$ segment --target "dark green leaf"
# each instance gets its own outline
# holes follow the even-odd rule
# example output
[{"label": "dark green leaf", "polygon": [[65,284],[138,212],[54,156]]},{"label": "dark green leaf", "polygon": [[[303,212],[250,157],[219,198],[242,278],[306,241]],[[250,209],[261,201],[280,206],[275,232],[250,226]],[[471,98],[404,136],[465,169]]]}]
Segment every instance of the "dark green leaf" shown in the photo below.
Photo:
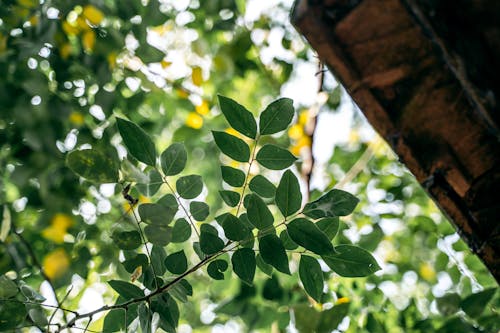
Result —
[{"label": "dark green leaf", "polygon": [[118,164],[113,157],[98,150],[92,149],[87,149],[85,150],[78,150],[71,152],[67,155],[66,162],[67,166],[74,172],[87,180],[99,183],[116,183],[118,180]]},{"label": "dark green leaf", "polygon": [[190,212],[193,218],[197,221],[203,221],[208,217],[209,213],[209,207],[205,202],[193,201],[190,204]]},{"label": "dark green leaf", "polygon": [[331,217],[329,218],[324,218],[316,222],[316,226],[327,236],[330,241],[335,237],[338,231],[339,227],[339,218],[337,217]]},{"label": "dark green leaf", "polygon": [[250,149],[246,143],[242,140],[236,137],[226,133],[217,131],[212,131],[214,138],[216,144],[223,153],[228,156],[237,161],[242,162],[248,162],[250,157]]},{"label": "dark green leaf", "polygon": [[142,221],[148,224],[163,225],[167,225],[171,223],[177,211],[177,207],[174,208],[165,206],[160,204],[148,203],[144,203],[139,206],[138,211]]},{"label": "dark green leaf", "polygon": [[474,294],[470,295],[460,302],[460,306],[468,316],[472,318],[476,318],[480,316],[488,304],[495,294],[498,288],[490,288]]},{"label": "dark green leaf", "polygon": [[263,260],[268,264],[274,267],[279,271],[283,273],[290,274],[288,263],[288,258],[284,247],[279,238],[274,234],[269,234],[259,238],[259,250]]},{"label": "dark green leaf", "polygon": [[171,254],[166,257],[165,262],[164,261],[166,267],[171,273],[176,274],[180,274],[184,273],[187,269],[187,258],[183,250],[179,251]]},{"label": "dark green leaf", "polygon": [[216,280],[223,280],[225,275],[222,273],[226,271],[228,267],[228,263],[224,260],[220,259],[218,259],[209,263],[207,267],[207,272],[209,276]]},{"label": "dark green leaf", "polygon": [[[137,308],[137,304],[131,304],[128,308],[127,316],[125,316],[125,311],[122,309],[110,310],[104,319],[103,332],[114,332],[126,329],[125,328],[125,318],[127,318],[127,326],[136,318]],[[116,304],[120,304],[125,303],[126,299],[120,296],[119,296],[115,303]]]},{"label": "dark green leaf", "polygon": [[161,166],[163,171],[166,176],[170,176],[179,174],[185,167],[187,160],[187,153],[185,148],[182,143],[174,143],[164,150],[160,157]]},{"label": "dark green leaf", "polygon": [[269,169],[274,170],[280,170],[285,169],[292,165],[292,164],[298,159],[294,156],[287,150],[271,144],[266,144],[259,150],[256,156],[256,160],[263,166]]},{"label": "dark green leaf", "polygon": [[248,137],[255,140],[257,129],[257,125],[254,116],[244,107],[235,101],[229,98],[219,95],[218,96],[221,110],[228,122],[235,130]]},{"label": "dark green leaf", "polygon": [[442,297],[436,298],[437,307],[438,309],[443,315],[448,316],[458,312],[460,305],[461,299],[459,295],[455,293],[450,293],[448,294],[447,294]]},{"label": "dark green leaf", "polygon": [[293,250],[297,249],[299,245],[294,242],[290,237],[287,230],[286,229],[281,232],[279,237],[283,244],[286,250]]},{"label": "dark green leaf", "polygon": [[291,122],[293,118],[294,114],[293,101],[288,98],[280,98],[267,106],[260,116],[259,125],[260,133],[261,135],[272,134],[279,132],[287,128]]},{"label": "dark green leaf", "polygon": [[250,285],[252,285],[255,273],[256,265],[255,254],[253,250],[248,248],[240,248],[234,252],[231,259],[233,270],[238,277],[244,282]]},{"label": "dark green leaf", "polygon": [[262,272],[271,277],[272,276],[273,268],[272,266],[264,262],[261,255],[259,254],[257,254],[256,259],[256,264],[257,266]]},{"label": "dark green leaf", "polygon": [[283,288],[281,287],[277,278],[276,275],[275,275],[270,278],[266,280],[263,289],[262,294],[263,298],[269,300],[273,301],[277,301],[282,299],[284,294]]},{"label": "dark green leaf", "polygon": [[176,199],[174,195],[170,194],[167,194],[165,195],[157,201],[157,204],[166,207],[171,208],[175,210],[176,213],[178,209],[178,204]]},{"label": "dark green leaf", "polygon": [[261,198],[255,194],[250,194],[247,209],[247,216],[249,221],[257,228],[262,230],[272,225],[274,221],[273,215],[270,211],[267,206]]},{"label": "dark green leaf", "polygon": [[187,199],[192,199],[198,196],[201,192],[203,188],[203,184],[201,176],[197,175],[190,175],[184,176],[179,178],[176,182],[176,188],[178,193],[182,198]]},{"label": "dark green leaf", "polygon": [[301,255],[299,266],[299,276],[305,290],[312,298],[318,302],[321,302],[321,296],[323,293],[323,288],[324,284],[323,273],[320,265],[316,259],[312,257],[305,255]]},{"label": "dark green leaf", "polygon": [[24,304],[20,302],[0,302],[0,331],[5,332],[12,330],[22,323],[25,319],[27,313],[26,308]]},{"label": "dark green leaf", "polygon": [[5,299],[10,298],[14,296],[18,293],[18,289],[15,283],[4,275],[0,276],[0,299]]},{"label": "dark green leaf", "polygon": [[160,327],[167,332],[171,333],[176,332],[176,327],[178,326],[179,314],[179,310],[177,305],[174,299],[167,293],[164,293],[159,296],[154,298],[151,302],[151,310],[159,314],[161,320],[160,323]]},{"label": "dark green leaf", "polygon": [[132,273],[138,266],[142,266],[144,271],[148,264],[148,257],[144,254],[141,253],[132,258],[130,258],[122,262],[122,264],[127,272]]},{"label": "dark green leaf", "polygon": [[238,241],[246,239],[249,235],[249,231],[247,227],[241,222],[239,218],[229,213],[226,213],[216,217],[216,221],[221,225],[224,230],[225,236],[229,239],[234,241]]},{"label": "dark green leaf", "polygon": [[206,223],[201,225],[200,230],[200,248],[204,253],[208,255],[213,254],[218,252],[224,248],[224,244],[223,240],[218,237],[217,231],[214,227]]},{"label": "dark green leaf", "polygon": [[333,246],[327,236],[312,222],[304,218],[297,218],[286,225],[289,236],[294,242],[308,250],[320,255],[327,255],[335,252]]},{"label": "dark green leaf", "polygon": [[303,213],[308,216],[315,219],[326,217],[345,216],[351,214],[358,203],[359,199],[347,192],[337,189],[333,189],[318,199],[308,204],[304,207]]},{"label": "dark green leaf", "polygon": [[167,226],[159,225],[148,225],[144,228],[144,232],[149,242],[155,245],[162,246],[166,246],[171,241],[172,235],[172,228]]},{"label": "dark green leaf", "polygon": [[128,282],[119,280],[111,280],[107,282],[117,293],[125,299],[127,300],[144,297],[144,292],[137,286]]},{"label": "dark green leaf", "polygon": [[165,274],[166,270],[166,268],[164,264],[164,262],[166,258],[166,253],[164,248],[159,246],[154,245],[152,248],[151,253],[151,262],[154,267],[155,272],[157,275],[161,275]]},{"label": "dark green leaf", "polygon": [[320,319],[317,325],[317,333],[329,333],[335,330],[339,326],[342,321],[349,313],[349,307],[350,303],[343,303],[338,305],[337,305],[330,309],[322,312]]},{"label": "dark green leaf", "polygon": [[138,183],[136,187],[141,193],[147,197],[150,197],[154,195],[159,189],[163,183],[163,182],[162,178],[159,172],[153,169],[153,170],[149,171],[147,175],[149,180],[148,182],[144,183]]},{"label": "dark green leaf", "polygon": [[266,198],[271,198],[275,196],[276,188],[268,179],[263,176],[259,175],[256,175],[256,176],[252,178],[249,184],[249,188],[260,196]]},{"label": "dark green leaf", "polygon": [[171,241],[174,243],[181,243],[189,239],[191,235],[192,232],[191,227],[189,223],[186,219],[182,218],[179,218],[175,223],[173,227],[172,233],[172,237]]},{"label": "dark green leaf", "polygon": [[114,242],[118,247],[119,248],[123,250],[133,250],[137,248],[142,244],[140,235],[137,231],[133,230],[135,231],[115,231],[111,236]]},{"label": "dark green leaf", "polygon": [[134,123],[117,117],[116,120],[118,129],[125,145],[132,156],[138,160],[150,166],[155,166],[156,162],[156,150],[153,142],[147,133]]},{"label": "dark green leaf", "polygon": [[138,305],[138,316],[141,328],[141,331],[147,333],[151,332],[151,322],[152,316],[149,309],[144,302]]},{"label": "dark green leaf", "polygon": [[378,224],[374,224],[376,225],[373,225],[373,229],[370,233],[361,235],[359,242],[358,241],[357,245],[362,248],[370,252],[376,251],[375,250],[384,237],[384,233],[380,226]]},{"label": "dark green leaf", "polygon": [[221,172],[223,180],[228,184],[234,187],[242,187],[245,181],[245,173],[242,171],[238,169],[227,166],[221,166]]},{"label": "dark green leaf", "polygon": [[295,175],[290,170],[286,170],[283,175],[277,188],[276,193],[275,200],[276,204],[284,217],[287,217],[298,211],[300,209],[302,201],[302,196],[299,183]]},{"label": "dark green leaf", "polygon": [[325,256],[322,257],[325,262],[333,271],[342,276],[347,277],[362,277],[367,276],[379,270],[380,268],[377,262],[369,252],[361,248],[350,245],[340,245],[334,248],[337,254]]},{"label": "dark green leaf", "polygon": [[48,323],[47,317],[43,310],[41,306],[28,305],[30,306],[26,306],[27,310],[29,307],[28,314],[33,323],[39,327],[45,327]]},{"label": "dark green leaf", "polygon": [[240,198],[240,194],[236,192],[232,191],[224,190],[220,190],[219,193],[221,197],[226,204],[231,207],[235,207],[238,205]]},{"label": "dark green leaf", "polygon": [[45,297],[40,294],[34,289],[30,286],[24,283],[24,281],[20,281],[20,290],[21,292],[29,301],[34,302],[43,302],[46,300]]}]

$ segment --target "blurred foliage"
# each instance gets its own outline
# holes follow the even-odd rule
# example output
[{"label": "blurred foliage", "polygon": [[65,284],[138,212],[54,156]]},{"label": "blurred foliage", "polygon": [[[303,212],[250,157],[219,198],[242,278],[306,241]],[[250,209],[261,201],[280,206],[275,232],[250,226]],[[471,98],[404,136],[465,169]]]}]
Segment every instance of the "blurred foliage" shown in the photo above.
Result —
[{"label": "blurred foliage", "polygon": [[[146,130],[161,151],[174,142],[183,141],[194,163],[187,166],[188,171],[201,173],[208,189],[206,202],[217,211],[223,204],[215,190],[221,186],[218,151],[209,131],[228,129],[214,97],[218,94],[229,96],[257,112],[283,92],[282,88],[301,75],[300,64],[318,62],[287,21],[290,2],[277,4],[253,15],[258,1],[227,0],[207,1],[116,1],[0,0],[0,221],[0,276],[0,290],[9,290],[11,280],[27,282],[21,290],[26,298],[35,302],[50,294],[37,265],[42,265],[65,308],[77,309],[80,304],[104,301],[108,305],[118,300],[112,290],[101,283],[116,278],[130,280],[130,273],[121,262],[142,261],[124,250],[119,255],[112,240],[112,224],[122,219],[130,204],[120,196],[125,183],[135,183],[129,195],[146,204],[151,199],[137,161],[121,163],[123,186],[95,185],[78,178],[65,164],[66,154],[77,149],[95,147],[117,162],[126,155],[115,125],[114,115],[128,118]],[[224,281],[213,281],[204,273],[189,280],[198,293],[180,305],[180,324],[197,332],[209,331],[214,327],[281,332],[289,326],[307,332],[340,322],[337,330],[352,332],[497,332],[500,328],[498,286],[477,257],[473,256],[432,202],[381,140],[364,134],[366,126],[362,118],[355,113],[350,141],[336,144],[327,163],[317,163],[313,173],[318,185],[311,189],[311,199],[318,198],[323,190],[339,184],[362,200],[354,214],[342,220],[335,244],[356,244],[374,253],[383,270],[371,277],[346,279],[333,274],[327,279],[331,292],[320,303],[310,299],[298,286],[298,276],[267,276],[266,282],[249,287],[228,275]],[[312,142],[305,132],[314,104],[300,101],[295,104],[301,110],[287,136],[271,136],[266,143],[289,144],[292,152],[305,158]],[[34,307],[28,312],[16,303],[0,301],[0,325],[16,320],[4,316],[13,313],[36,322],[52,315],[52,307]],[[335,114],[349,104],[341,88],[329,82],[332,93],[320,110],[318,122],[326,121],[329,110]],[[88,329],[100,332],[105,317],[95,318]]]}]

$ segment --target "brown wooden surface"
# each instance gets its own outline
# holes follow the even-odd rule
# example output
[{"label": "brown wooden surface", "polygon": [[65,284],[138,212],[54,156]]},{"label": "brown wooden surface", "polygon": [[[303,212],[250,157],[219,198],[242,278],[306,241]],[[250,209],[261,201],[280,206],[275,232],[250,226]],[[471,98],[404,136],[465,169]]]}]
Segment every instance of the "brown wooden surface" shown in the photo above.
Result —
[{"label": "brown wooden surface", "polygon": [[310,43],[344,86],[373,126],[386,140],[450,219],[469,246],[485,263],[496,279],[500,282],[500,197],[500,118],[499,106],[500,96],[500,2],[486,1],[362,0],[297,0],[291,21]]}]

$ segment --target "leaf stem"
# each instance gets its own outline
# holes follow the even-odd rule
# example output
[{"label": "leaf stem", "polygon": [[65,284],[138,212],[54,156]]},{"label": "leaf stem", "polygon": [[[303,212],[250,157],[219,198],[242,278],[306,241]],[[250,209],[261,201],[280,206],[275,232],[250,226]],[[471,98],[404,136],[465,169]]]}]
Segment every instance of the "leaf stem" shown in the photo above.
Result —
[{"label": "leaf stem", "polygon": [[258,133],[253,147],[253,148],[247,172],[245,177],[245,181],[243,186],[241,195],[240,200],[238,204],[236,212],[236,216],[238,216],[239,212],[244,201],[244,197],[246,189],[248,185],[248,178],[249,180],[252,165],[255,160],[255,157],[259,139],[260,139],[260,135]]}]

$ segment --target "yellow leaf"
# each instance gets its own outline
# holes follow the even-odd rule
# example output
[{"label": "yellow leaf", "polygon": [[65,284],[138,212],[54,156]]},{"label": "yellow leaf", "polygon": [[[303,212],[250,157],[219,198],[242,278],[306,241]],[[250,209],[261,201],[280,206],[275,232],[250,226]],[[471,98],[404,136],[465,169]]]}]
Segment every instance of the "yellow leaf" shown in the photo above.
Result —
[{"label": "yellow leaf", "polygon": [[234,129],[232,128],[227,128],[225,131],[226,133],[234,136],[239,137],[242,135]]},{"label": "yellow leaf", "polygon": [[59,248],[53,251],[46,255],[44,259],[42,264],[44,272],[50,279],[54,279],[62,276],[66,272],[69,267],[70,263],[69,258],[64,249]]},{"label": "yellow leaf", "polygon": [[419,272],[421,277],[425,280],[429,282],[430,282],[434,281],[436,277],[436,273],[433,267],[428,263],[422,263],[419,268]]},{"label": "yellow leaf", "polygon": [[88,51],[92,51],[94,48],[96,39],[95,32],[91,30],[89,30],[84,33],[82,37],[82,44],[85,50]]},{"label": "yellow leaf", "polygon": [[310,147],[311,145],[311,138],[307,136],[302,136],[298,141],[297,139],[296,145],[301,148],[304,147]]},{"label": "yellow leaf", "polygon": [[203,83],[202,70],[200,67],[194,67],[192,70],[192,81],[194,85],[199,86]]},{"label": "yellow leaf", "polygon": [[32,15],[29,19],[29,21],[31,25],[32,26],[36,26],[38,24],[39,20],[39,16],[37,15]]},{"label": "yellow leaf", "polygon": [[202,127],[203,123],[203,119],[200,115],[195,112],[190,112],[185,122],[186,126],[196,129],[198,129]]},{"label": "yellow leaf", "polygon": [[288,133],[289,137],[294,140],[298,140],[304,135],[304,131],[303,126],[299,124],[295,124],[289,128]]},{"label": "yellow leaf", "polygon": [[58,228],[61,228],[65,230],[70,227],[74,224],[73,218],[70,216],[66,214],[62,213],[58,213],[56,214],[55,214],[51,221],[52,225]]},{"label": "yellow leaf", "polygon": [[196,105],[195,108],[196,112],[202,115],[205,115],[209,113],[210,111],[209,106],[207,101],[203,100],[201,104],[200,105]]},{"label": "yellow leaf", "polygon": [[71,24],[66,20],[62,22],[62,28],[66,35],[77,35],[80,31],[77,25],[75,24]]},{"label": "yellow leaf", "polygon": [[8,37],[3,35],[0,31],[0,54],[4,52],[6,52],[5,51],[7,47],[7,41]]},{"label": "yellow leaf", "polygon": [[100,24],[104,18],[104,14],[97,8],[91,5],[88,5],[83,8],[82,14],[91,24],[96,25]]},{"label": "yellow leaf", "polygon": [[309,110],[304,110],[304,111],[300,113],[298,121],[299,124],[303,125],[307,124],[307,123],[309,119]]},{"label": "yellow leaf", "polygon": [[39,0],[17,0],[18,4],[26,8],[31,9],[36,7],[40,5],[40,4]]},{"label": "yellow leaf", "polygon": [[60,229],[53,226],[50,226],[41,231],[42,237],[55,243],[59,244],[64,242],[64,237],[66,234],[66,230],[64,229]]},{"label": "yellow leaf", "polygon": [[181,89],[176,89],[176,94],[177,92],[178,97],[183,98],[187,98],[189,97],[189,93],[185,90]]},{"label": "yellow leaf", "polygon": [[347,303],[351,302],[349,301],[351,300],[347,297],[342,297],[338,299],[335,304],[337,305]]},{"label": "yellow leaf", "polygon": [[142,266],[137,266],[131,275],[131,282],[135,282],[142,274]]},{"label": "yellow leaf", "polygon": [[91,28],[85,19],[79,15],[76,21],[76,25],[79,29],[83,31],[87,31],[91,30]]},{"label": "yellow leaf", "polygon": [[116,52],[110,52],[107,56],[107,58],[108,64],[111,69],[114,69],[116,66],[117,55]]},{"label": "yellow leaf", "polygon": [[[84,123],[84,118],[82,114],[78,112],[74,111],[69,115],[69,120],[73,125],[80,126]],[[71,50],[71,46],[68,44],[66,44],[62,46],[64,47],[67,46],[69,47],[69,53]],[[65,57],[61,54],[61,55],[65,60],[67,57],[68,56]],[[63,52],[61,48],[61,53],[62,53]]]},{"label": "yellow leaf", "polygon": [[172,62],[164,60],[163,59],[160,63],[163,69],[168,68],[172,63]]}]

